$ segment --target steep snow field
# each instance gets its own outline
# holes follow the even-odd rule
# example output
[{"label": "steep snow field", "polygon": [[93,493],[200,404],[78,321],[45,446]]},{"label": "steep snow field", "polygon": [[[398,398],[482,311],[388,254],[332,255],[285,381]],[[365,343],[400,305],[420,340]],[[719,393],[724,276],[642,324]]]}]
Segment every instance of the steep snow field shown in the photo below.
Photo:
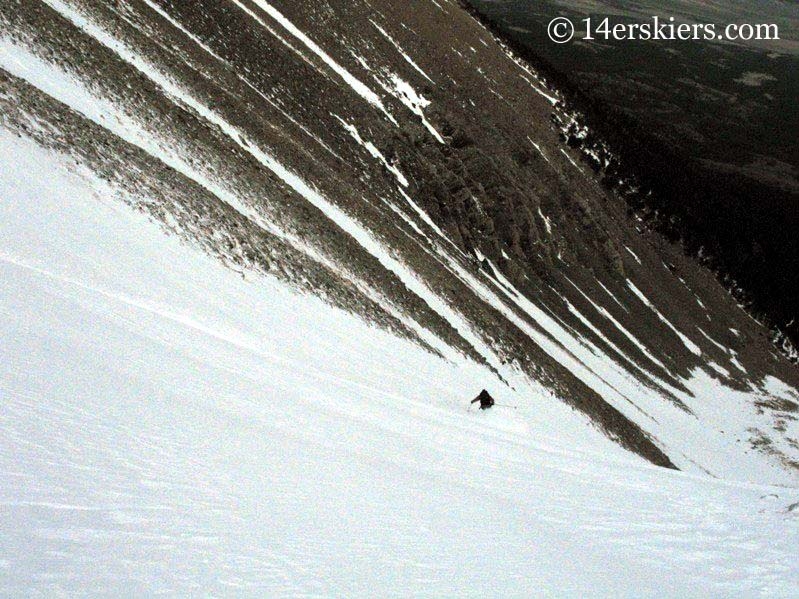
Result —
[{"label": "steep snow field", "polygon": [[[579,125],[576,115],[561,114],[529,88],[544,81],[490,37],[463,10],[449,15],[445,23],[463,28],[449,40],[473,55],[459,66],[435,58],[461,52],[429,32],[423,6],[390,19],[369,2],[354,3],[370,35],[363,37],[356,16],[338,18],[333,32],[296,3],[257,2],[257,13],[238,2],[209,2],[195,12],[182,5],[133,0],[111,5],[73,0],[16,0],[0,9],[0,118],[5,128],[68,155],[119,188],[138,192],[134,203],[169,230],[192,240],[233,268],[266,273],[408,339],[419,339],[457,364],[457,374],[426,377],[443,383],[446,392],[425,388],[413,392],[426,405],[459,407],[482,386],[506,388],[482,369],[467,386],[448,382],[473,369],[457,352],[489,365],[516,388],[506,402],[521,408],[502,417],[511,428],[527,427],[530,436],[562,438],[565,446],[579,448],[586,426],[566,409],[549,408],[553,396],[587,416],[612,439],[654,463],[730,480],[795,486],[799,481],[798,372],[773,352],[765,333],[713,280],[674,248],[655,247],[602,189],[558,136]],[[231,311],[256,342],[284,326],[286,317],[268,305],[254,317],[235,304]],[[512,103],[484,102],[466,110],[463,99],[486,91],[486,83],[516,98]],[[206,322],[206,303],[187,308],[193,322]],[[396,362],[403,388],[413,389],[406,377],[411,358]],[[275,317],[267,333],[253,328],[265,310]],[[341,351],[342,366],[363,363],[362,356]],[[204,288],[201,298],[227,297],[233,287],[224,284],[225,293]],[[434,122],[445,135],[444,144],[425,128]],[[426,369],[429,356],[405,347]],[[315,327],[317,308],[311,309],[304,329]],[[46,259],[38,267],[49,272],[57,261]],[[186,301],[157,298],[157,307]],[[312,358],[301,352],[295,362],[306,365]],[[248,290],[266,284],[248,279]],[[546,162],[531,158],[534,146]],[[434,39],[444,47],[424,49]],[[153,253],[149,246],[130,255]],[[218,327],[228,331],[227,315]]]},{"label": "steep snow field", "polygon": [[[268,278],[235,272],[172,236],[121,203],[116,192],[71,161],[0,130],[0,432],[0,595],[205,593],[216,595],[410,596],[653,595],[793,595],[798,594],[799,490],[739,484],[655,468],[621,449],[549,393],[519,377],[507,388],[489,371],[454,353],[443,360],[309,296],[300,295]],[[508,406],[484,413],[469,409],[468,401],[485,386]]]}]

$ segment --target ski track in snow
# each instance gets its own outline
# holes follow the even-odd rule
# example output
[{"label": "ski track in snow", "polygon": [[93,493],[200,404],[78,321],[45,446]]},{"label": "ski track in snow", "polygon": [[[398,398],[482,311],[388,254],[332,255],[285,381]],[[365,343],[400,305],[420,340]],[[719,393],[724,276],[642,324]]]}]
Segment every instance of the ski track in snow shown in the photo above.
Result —
[{"label": "ski track in snow", "polygon": [[[484,368],[467,361],[451,364],[310,297],[297,295],[266,277],[243,277],[182,243],[121,203],[103,182],[64,159],[0,130],[0,158],[12,168],[0,170],[0,370],[0,595],[134,594],[291,595],[574,595],[693,595],[699,588],[712,595],[791,595],[799,583],[795,559],[799,531],[786,507],[799,500],[796,489],[737,484],[658,469],[619,449],[560,404],[525,389],[513,394]],[[500,403],[519,405],[519,410],[467,411],[467,401],[488,380]],[[787,392],[772,380],[772,392]]]}]

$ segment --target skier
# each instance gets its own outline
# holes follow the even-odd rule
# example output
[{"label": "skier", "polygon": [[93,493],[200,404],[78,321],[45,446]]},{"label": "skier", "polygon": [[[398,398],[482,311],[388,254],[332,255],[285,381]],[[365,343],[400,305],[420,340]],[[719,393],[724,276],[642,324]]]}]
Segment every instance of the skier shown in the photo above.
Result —
[{"label": "skier", "polygon": [[473,400],[472,400],[471,404],[480,403],[480,409],[485,410],[490,408],[495,405],[495,401],[485,389]]}]

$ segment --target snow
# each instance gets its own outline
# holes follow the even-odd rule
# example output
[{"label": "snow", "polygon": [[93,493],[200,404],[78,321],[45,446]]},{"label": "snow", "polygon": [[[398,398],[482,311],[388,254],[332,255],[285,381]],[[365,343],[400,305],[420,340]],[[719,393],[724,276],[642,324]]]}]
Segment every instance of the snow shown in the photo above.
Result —
[{"label": "snow", "polygon": [[[116,53],[163,90],[165,94],[189,106],[210,123],[216,126],[234,143],[277,176],[300,196],[318,209],[351,237],[448,322],[495,367],[500,367],[494,352],[473,332],[468,322],[447,305],[414,273],[407,268],[361,223],[347,214],[274,157],[249,140],[245,134],[159,72],[140,57],[98,27],[56,0],[48,0],[57,4],[64,15]],[[109,128],[123,137],[194,179],[217,196],[263,228],[297,246],[297,240],[286,232],[277,229],[253,209],[245,205],[230,191],[218,188],[216,183],[205,179],[202,174],[194,173],[182,158],[178,159],[142,133],[138,124],[129,119],[123,119],[116,108],[108,102],[96,99],[57,69],[26,53],[24,48],[12,46],[11,62],[19,61],[13,57],[24,57],[35,66],[24,70],[24,75],[32,76],[33,82],[62,101],[72,100],[71,92],[79,99],[71,106],[79,111],[89,108],[87,116],[92,116],[93,102],[101,102],[102,110],[96,110],[96,115],[102,116],[103,109],[115,116],[121,128]],[[424,218],[425,214],[399,187],[398,189],[412,207]],[[309,248],[297,247],[317,260],[322,259]],[[442,233],[427,216],[426,221],[443,237]],[[65,85],[68,92],[65,96],[60,84]],[[48,83],[50,75],[56,78]]]},{"label": "snow", "polygon": [[373,20],[369,19],[370,23],[391,43],[404,59],[407,62],[420,74],[431,83],[435,84],[435,83],[402,48],[396,40],[384,29]]},{"label": "snow", "polygon": [[[429,339],[430,335],[411,319],[397,313],[385,298],[380,297],[372,290],[346,272],[342,272],[327,258],[289,232],[279,229],[256,210],[244,203],[234,190],[225,188],[222,183],[194,167],[191,153],[165,140],[159,140],[153,131],[145,131],[142,125],[129,117],[107,100],[91,95],[82,84],[57,68],[43,61],[20,46],[0,37],[0,64],[16,75],[25,79],[85,116],[188,177],[260,227],[285,241],[314,260],[339,271],[366,295],[382,304],[388,311],[396,316],[424,339]],[[271,170],[293,189],[318,207],[325,208],[337,223],[352,227],[357,225],[285,167],[269,155],[247,142],[244,134],[168,80],[137,56],[74,13],[66,12],[84,28],[117,52],[167,93],[195,109],[197,113],[218,127],[237,145]],[[436,347],[441,344],[436,341],[431,344]]]},{"label": "snow", "polygon": [[[627,417],[649,432],[660,447],[666,448],[670,458],[681,469],[693,472],[702,472],[730,480],[769,482],[797,486],[796,473],[784,470],[777,456],[747,449],[754,429],[771,430],[771,417],[757,409],[756,401],[770,396],[784,399],[785,395],[779,388],[776,395],[765,389],[754,388],[748,392],[741,392],[722,384],[698,367],[680,381],[688,392],[676,388],[650,373],[642,376],[639,367],[629,368],[629,357],[621,353],[623,362],[617,361],[588,340],[577,335],[516,289],[489,260],[493,274],[492,281],[495,288],[546,332],[548,337],[518,317],[500,296],[455,265],[451,265],[477,294],[503,314],[548,354]],[[790,421],[787,437],[799,435],[799,421]],[[782,455],[792,455],[794,450],[782,447]],[[679,400],[681,407],[670,401],[669,396]],[[743,440],[743,445],[735,443],[736,434]],[[795,390],[788,398],[794,398]]]},{"label": "snow", "polygon": [[[300,196],[318,209],[351,237],[431,308],[443,318],[487,360],[498,371],[504,370],[493,350],[472,329],[469,322],[448,305],[419,277],[398,260],[364,225],[347,214],[271,155],[248,140],[245,134],[159,72],[140,57],[85,18],[57,0],[49,0],[58,6],[62,14],[116,53],[163,90],[170,97],[189,106],[210,123],[217,126],[230,140],[272,172]],[[63,101],[75,100],[72,107],[90,117],[94,114],[101,122],[103,110],[114,116],[119,125],[109,129],[184,173],[263,228],[295,245],[298,241],[285,232],[278,230],[254,210],[242,204],[234,194],[218,187],[216,183],[193,171],[184,159],[175,157],[141,132],[139,125],[128,118],[123,118],[112,104],[89,95],[76,81],[68,78],[59,70],[31,55],[23,48],[11,45],[11,52],[1,55],[11,57],[9,63],[16,64],[21,56],[34,66],[23,68],[23,76],[31,77],[33,83]],[[419,215],[443,237],[443,233],[402,189],[398,190]],[[299,247],[318,261],[322,259],[309,248]],[[93,102],[101,102],[99,109],[95,108]],[[65,84],[66,94],[60,87]]]},{"label": "snow", "polygon": [[748,373],[746,369],[737,358],[737,353],[733,352],[733,355],[729,358],[732,365],[734,366],[740,371],[745,374]]},{"label": "snow", "polygon": [[421,237],[425,239],[429,240],[429,238],[416,223],[401,210],[391,202],[381,197],[381,202],[385,205],[395,213]]},{"label": "snow", "polygon": [[[420,119],[423,125],[439,143],[445,144],[444,139],[427,118],[424,111],[432,103],[416,91],[411,84],[398,75],[387,68],[373,69],[365,58],[350,48],[350,53],[355,59],[366,71],[370,72],[375,81],[380,85],[385,92],[399,100],[407,108]],[[392,121],[396,122],[392,116]]]},{"label": "snow", "polygon": [[[652,596],[667,591],[676,595],[793,595],[799,582],[795,558],[799,529],[788,507],[799,499],[796,489],[733,483],[655,468],[616,447],[558,401],[517,379],[514,393],[487,370],[461,357],[443,360],[310,297],[253,273],[235,273],[121,204],[119,193],[73,163],[0,130],[0,272],[0,507],[0,595],[213,595]],[[516,410],[468,411],[468,401],[483,387]]]},{"label": "snow", "polygon": [[543,213],[539,206],[537,210],[539,217],[543,220],[548,235],[552,236],[552,228],[551,219]]},{"label": "snow", "polygon": [[389,78],[390,84],[385,86],[386,91],[392,94],[406,106],[409,110],[420,118],[424,126],[439,143],[444,144],[445,142],[442,136],[428,120],[423,110],[432,103],[415,90],[412,85],[395,73],[390,73]]},{"label": "snow", "polygon": [[573,159],[564,149],[559,150],[575,168],[583,175],[587,178],[586,174],[583,170]]},{"label": "snow", "polygon": [[[473,22],[487,33],[492,40],[498,45],[507,58],[517,66],[524,73],[519,76],[532,87],[535,92],[544,98],[554,107],[560,101],[556,92],[551,92],[556,95],[551,95],[545,91],[546,86],[537,73],[530,68],[528,64],[515,55],[509,46],[487,29],[487,27],[477,18],[473,16]],[[481,39],[484,46],[490,47],[488,43]],[[462,56],[462,54],[456,50],[455,51]],[[472,52],[476,52],[472,47]]]},{"label": "snow", "polygon": [[773,376],[767,376],[764,380],[762,386],[764,391],[776,397],[786,397],[796,402],[799,401],[799,392],[782,381]]},{"label": "snow", "polygon": [[236,74],[239,80],[276,110],[290,122],[298,128],[306,135],[318,144],[328,153],[340,161],[344,159],[331,148],[321,139],[296,119],[276,101],[266,95],[262,92],[243,76]]},{"label": "snow", "polygon": [[[664,370],[668,371],[666,365],[656,358],[644,344],[635,336],[630,332],[616,319],[612,315],[607,309],[599,305],[586,294],[573,282],[567,278],[572,286],[589,302],[596,311],[606,319],[636,346],[647,359]],[[605,291],[610,293],[605,287]]]},{"label": "snow", "polygon": [[[233,208],[244,217],[256,223],[262,228],[276,234],[280,233],[256,211],[242,203],[241,199],[192,165],[192,161],[185,158],[178,148],[172,148],[156,139],[138,123],[123,112],[114,104],[108,100],[92,94],[85,85],[58,68],[44,61],[23,47],[0,35],[0,66],[13,75],[23,79],[129,143],[141,149],[197,183]],[[131,61],[148,73],[149,68],[131,57]],[[116,45],[114,41],[104,38],[112,46]]]},{"label": "snow", "polygon": [[221,57],[216,53],[206,44],[201,40],[190,32],[177,21],[170,16],[169,14],[156,4],[150,0],[142,0],[150,9],[154,11],[165,20],[196,44],[205,52],[217,60],[225,65],[229,65],[228,61]]},{"label": "snow", "polygon": [[[278,111],[288,120],[315,141],[329,153],[339,160],[343,159],[318,137],[301,124],[275,101],[262,92],[245,77],[236,72],[237,78],[272,107]],[[228,62],[217,54],[208,46],[186,29],[158,6],[149,0],[144,0],[145,4],[153,10],[197,45],[206,53],[229,67]],[[247,8],[239,4],[242,9],[266,27],[265,23]],[[299,54],[307,61],[305,57],[272,30],[270,29],[275,36],[281,39],[286,45]]]},{"label": "snow", "polygon": [[253,0],[254,4],[282,26],[286,31],[300,42],[309,50],[319,58],[347,84],[355,93],[362,97],[365,101],[381,110],[390,121],[397,123],[384,106],[379,96],[335,60],[314,41],[298,28],[278,10],[264,0]]},{"label": "snow", "polygon": [[[667,386],[664,382],[654,377],[628,358],[624,352],[609,339],[596,327],[574,306],[571,303],[564,299],[569,311],[610,348],[618,354],[625,362],[627,368],[631,367],[636,370],[639,374],[656,385]],[[669,391],[674,392],[673,387]]]},{"label": "snow", "polygon": [[621,303],[617,297],[598,279],[595,279],[597,283],[611,298],[616,304],[626,312],[629,312],[629,309]]},{"label": "snow", "polygon": [[267,30],[270,34],[280,41],[282,44],[293,52],[309,66],[324,76],[325,72],[316,64],[304,53],[287,39],[270,26],[254,12],[248,7],[243,4],[238,0],[231,0],[232,3]]},{"label": "snow", "polygon": [[690,352],[697,356],[702,356],[702,351],[698,346],[685,335],[678,330],[655,306],[632,282],[628,280],[628,286],[639,299],[657,315],[659,319],[671,329],[678,337]]},{"label": "snow", "polygon": [[449,241],[445,234],[435,223],[429,216],[406,192],[398,187],[398,191],[403,198],[424,223],[428,225],[432,229],[442,238]]},{"label": "snow", "polygon": [[360,134],[356,126],[348,123],[336,115],[332,115],[342,124],[344,128],[357,143],[366,149],[371,156],[379,160],[387,170],[393,174],[397,180],[402,186],[407,188],[409,184],[407,179],[398,168],[391,164],[377,147],[372,142],[364,140]]},{"label": "snow", "polygon": [[705,332],[704,330],[697,326],[697,329],[703,337],[707,338],[706,339],[720,350],[726,354],[730,353],[730,349],[724,346],[716,341]]},{"label": "snow", "polygon": [[538,144],[535,142],[528,136],[527,138],[530,142],[544,159],[547,163],[551,164],[549,159]]},{"label": "snow", "polygon": [[638,256],[633,250],[626,246],[624,246],[625,250],[633,257],[636,262],[641,266],[642,262]]},{"label": "snow", "polygon": [[723,377],[726,378],[730,378],[730,371],[724,368],[715,362],[710,361],[706,364],[712,369]]},{"label": "snow", "polygon": [[[645,395],[645,387],[620,365],[602,352],[590,341],[572,335],[565,327],[532,301],[516,290],[512,283],[489,261],[494,275],[492,281],[496,289],[500,290],[511,302],[529,316],[542,330],[537,330],[516,315],[504,301],[491,290],[462,271],[461,275],[481,298],[502,313],[551,357],[566,368],[580,380],[633,420],[637,421],[648,413],[640,407],[640,396]],[[661,386],[668,387],[662,382],[658,382]]]},{"label": "snow", "polygon": [[[149,79],[167,99],[194,112],[321,212],[454,328],[503,378],[471,361],[319,252],[273,224],[246,196],[213,174],[184,141],[167,138],[68,73],[0,34],[0,65],[200,185],[251,221],[338,272],[442,354],[442,358],[254,271],[235,272],[173,235],[179,223],[156,224],[128,208],[124,196],[75,162],[0,130],[0,442],[0,595],[323,595],[548,596],[695,594],[699,587],[711,595],[791,595],[799,586],[799,569],[795,566],[797,481],[769,455],[741,449],[774,424],[753,400],[799,397],[795,390],[773,377],[743,393],[718,382],[729,370],[707,361],[682,380],[686,394],[643,369],[605,336],[607,319],[657,366],[667,369],[599,303],[578,289],[595,310],[583,313],[562,297],[573,317],[615,353],[607,353],[536,301],[524,297],[489,260],[490,274],[467,269],[445,234],[404,190],[408,180],[353,123],[339,119],[347,132],[398,179],[396,202],[381,200],[425,242],[419,246],[586,384],[647,431],[686,473],[658,470],[623,450],[496,350],[490,338],[379,236],[282,161],[167,75],[62,0],[45,1]],[[267,3],[253,1],[315,55],[323,51]],[[485,387],[506,407],[478,413],[467,402]],[[423,119],[428,101],[400,79],[410,108]],[[223,60],[152,3],[144,2],[216,59]],[[791,456],[785,437],[799,435],[799,424],[792,420],[774,448]],[[690,347],[697,349],[633,286],[633,291]],[[689,407],[690,413],[668,402],[667,392]],[[233,0],[271,31],[265,20]],[[550,235],[551,220],[538,210]],[[731,349],[730,363],[744,371]]]}]

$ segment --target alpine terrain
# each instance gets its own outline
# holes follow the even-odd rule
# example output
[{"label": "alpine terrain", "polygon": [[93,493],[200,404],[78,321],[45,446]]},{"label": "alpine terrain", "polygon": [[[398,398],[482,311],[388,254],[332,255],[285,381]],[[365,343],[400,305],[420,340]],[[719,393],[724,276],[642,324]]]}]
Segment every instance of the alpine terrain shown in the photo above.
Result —
[{"label": "alpine terrain", "polygon": [[[0,22],[0,595],[465,596],[789,596],[799,593],[799,373],[708,270],[641,224],[567,137],[590,134],[560,93],[453,0],[1,0]],[[484,388],[496,402],[489,410],[470,403]]]}]

